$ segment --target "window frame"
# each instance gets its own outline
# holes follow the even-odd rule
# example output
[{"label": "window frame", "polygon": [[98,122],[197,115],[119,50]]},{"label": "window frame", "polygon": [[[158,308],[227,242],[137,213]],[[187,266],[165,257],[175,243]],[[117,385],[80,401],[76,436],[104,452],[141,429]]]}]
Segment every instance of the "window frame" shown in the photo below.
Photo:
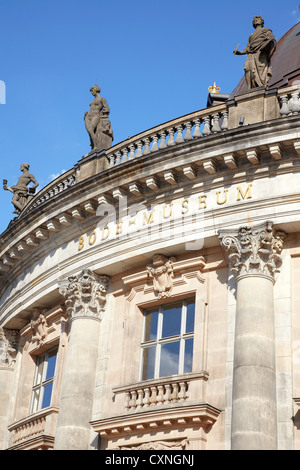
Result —
[{"label": "window frame", "polygon": [[[57,345],[48,349],[41,354],[36,357],[35,369],[34,378],[32,389],[31,401],[30,408],[30,414],[38,412],[51,406],[53,395],[54,384],[56,376],[57,362],[59,347]],[[53,375],[50,377],[46,378],[46,376],[49,364],[49,354],[56,350],[55,367],[54,365]],[[46,406],[42,406],[43,404],[44,394],[46,386],[50,385],[52,384],[50,399],[50,403]],[[41,363],[41,358],[45,358],[43,360],[44,363],[42,369],[41,379],[39,381],[39,367]],[[36,400],[36,392],[38,397]]]},{"label": "window frame", "polygon": [[[171,375],[181,375],[187,373],[191,373],[193,369],[193,362],[194,354],[192,351],[192,370],[189,372],[184,372],[185,356],[185,348],[186,340],[193,339],[193,352],[194,350],[195,324],[196,324],[196,300],[195,296],[182,299],[174,300],[170,302],[161,304],[157,306],[158,313],[157,336],[155,340],[145,341],[146,325],[146,316],[153,313],[148,312],[155,309],[155,307],[146,308],[143,312],[143,322],[140,358],[139,381],[154,380]],[[162,375],[160,377],[161,357],[161,347],[166,344],[174,343],[179,341],[179,354],[178,371],[176,374]],[[165,308],[179,303],[181,303],[181,322],[179,334],[162,338],[163,316],[163,311]],[[144,363],[144,350],[154,346],[155,346],[155,357],[154,376],[149,379],[143,377]],[[187,306],[189,301],[193,301],[194,305],[194,322],[193,331],[189,332],[185,331],[187,324]]]}]

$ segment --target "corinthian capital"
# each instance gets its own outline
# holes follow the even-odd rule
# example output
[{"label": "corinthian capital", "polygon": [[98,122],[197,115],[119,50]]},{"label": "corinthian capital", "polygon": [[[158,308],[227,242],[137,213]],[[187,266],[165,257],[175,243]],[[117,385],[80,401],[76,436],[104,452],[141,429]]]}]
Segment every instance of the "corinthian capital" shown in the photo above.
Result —
[{"label": "corinthian capital", "polygon": [[274,232],[272,222],[268,221],[263,224],[252,227],[246,226],[234,231],[223,231],[219,232],[219,238],[221,241],[221,245],[225,247],[227,251],[231,270],[237,277],[247,274],[267,275],[274,279],[275,274],[279,271],[282,261],[281,253],[283,248],[283,245],[286,234],[281,231]]},{"label": "corinthian capital", "polygon": [[105,309],[106,301],[106,295],[109,281],[109,277],[104,275],[97,275],[89,270],[83,270],[79,275],[70,277],[66,280],[60,282],[59,292],[65,297],[66,313],[72,318],[83,317],[94,318],[100,320]]}]

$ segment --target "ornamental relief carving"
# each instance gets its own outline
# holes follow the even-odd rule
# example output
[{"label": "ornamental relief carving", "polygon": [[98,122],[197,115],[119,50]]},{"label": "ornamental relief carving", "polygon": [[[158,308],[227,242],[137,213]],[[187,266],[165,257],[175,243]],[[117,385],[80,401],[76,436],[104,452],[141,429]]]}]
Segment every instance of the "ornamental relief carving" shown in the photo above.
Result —
[{"label": "ornamental relief carving", "polygon": [[148,275],[153,279],[153,287],[156,294],[159,299],[169,297],[173,286],[173,281],[174,275],[173,268],[173,264],[176,260],[175,257],[166,258],[166,256],[159,254],[154,255],[152,265],[148,265],[147,268]]},{"label": "ornamental relief carving", "polygon": [[95,318],[101,320],[106,304],[106,297],[109,281],[109,277],[105,275],[98,275],[87,269],[85,269],[77,276],[72,276],[65,280],[60,282],[59,292],[65,297],[66,314],[72,318],[81,317]]},{"label": "ornamental relief carving", "polygon": [[11,330],[4,328],[0,327],[0,367],[14,368],[15,363],[18,349],[19,339],[19,334],[18,330]]},{"label": "ornamental relief carving", "polygon": [[134,446],[121,446],[120,445],[119,450],[185,450],[187,446],[188,442],[185,438],[184,440],[176,441],[153,441]]},{"label": "ornamental relief carving", "polygon": [[48,333],[48,325],[45,316],[46,311],[45,309],[41,310],[35,307],[32,311],[32,319],[30,324],[31,328],[32,329],[34,334],[33,339],[37,341],[37,343],[41,346],[43,345],[47,337]]},{"label": "ornamental relief carving", "polygon": [[272,222],[267,221],[266,223],[253,227],[245,226],[236,231],[223,231],[218,234],[222,244],[228,252],[229,263],[232,273],[238,276],[246,274],[261,274],[270,276],[274,279],[282,263],[282,259],[281,254],[286,234],[281,231],[274,232]]}]

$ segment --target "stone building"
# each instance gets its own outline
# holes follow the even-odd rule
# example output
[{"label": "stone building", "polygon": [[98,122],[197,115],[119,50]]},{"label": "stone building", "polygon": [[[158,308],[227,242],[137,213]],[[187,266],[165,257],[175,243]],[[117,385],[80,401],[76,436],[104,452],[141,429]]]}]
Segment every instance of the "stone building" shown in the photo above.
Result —
[{"label": "stone building", "polygon": [[0,260],[0,448],[14,450],[47,449],[174,449],[179,450],[300,449],[300,357],[300,194],[300,24],[296,24],[279,42],[272,58],[273,75],[268,85],[247,90],[244,77],[230,96],[211,91],[206,108],[162,124],[103,150],[95,148],[66,172],[30,198],[21,212],[1,235]]}]

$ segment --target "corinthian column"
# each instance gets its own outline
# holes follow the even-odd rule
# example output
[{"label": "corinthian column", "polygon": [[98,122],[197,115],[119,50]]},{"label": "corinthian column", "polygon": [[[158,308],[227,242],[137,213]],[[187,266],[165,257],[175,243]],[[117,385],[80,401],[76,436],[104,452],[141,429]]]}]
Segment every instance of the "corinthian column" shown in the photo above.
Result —
[{"label": "corinthian column", "polygon": [[88,270],[84,270],[80,275],[69,278],[60,284],[60,293],[65,297],[66,311],[70,317],[71,328],[63,379],[54,449],[61,450],[85,450],[89,448],[91,428],[90,424],[92,413],[97,361],[98,344],[100,324],[106,303],[106,294],[109,280],[108,276],[98,276]]},{"label": "corinthian column", "polygon": [[11,330],[0,327],[0,450],[4,450],[7,444],[6,439],[8,416],[10,408],[10,403],[13,392],[12,390],[13,376],[17,353],[19,338],[19,332],[16,330]]},{"label": "corinthian column", "polygon": [[281,253],[285,236],[283,232],[274,232],[272,222],[268,222],[255,227],[243,227],[236,231],[223,231],[218,234],[221,242],[228,252],[230,268],[236,277],[237,285],[237,299],[233,373],[231,446],[233,450],[275,450],[277,446],[276,378],[275,363],[275,345],[273,291],[275,276],[281,264]]}]

